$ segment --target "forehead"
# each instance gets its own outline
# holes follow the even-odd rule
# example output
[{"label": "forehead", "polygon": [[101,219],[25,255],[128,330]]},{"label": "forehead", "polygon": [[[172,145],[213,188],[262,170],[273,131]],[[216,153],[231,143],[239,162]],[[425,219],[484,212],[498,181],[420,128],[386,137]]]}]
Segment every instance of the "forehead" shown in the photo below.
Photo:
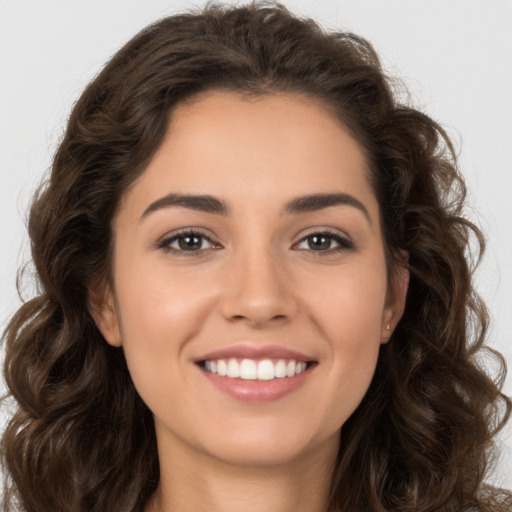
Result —
[{"label": "forehead", "polygon": [[284,201],[300,195],[338,192],[354,194],[371,210],[377,207],[370,181],[369,165],[364,150],[339,119],[334,116],[327,107],[318,101],[299,94],[277,94],[247,97],[238,93],[214,91],[180,104],[173,110],[165,139],[144,173],[134,184],[127,196],[140,202],[139,210],[163,193],[205,194],[218,196],[228,201]]}]

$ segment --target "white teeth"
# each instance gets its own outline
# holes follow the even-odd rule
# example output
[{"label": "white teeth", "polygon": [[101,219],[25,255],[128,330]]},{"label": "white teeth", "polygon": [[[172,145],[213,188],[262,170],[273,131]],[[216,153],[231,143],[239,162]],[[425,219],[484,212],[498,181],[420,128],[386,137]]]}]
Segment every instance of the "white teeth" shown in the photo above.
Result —
[{"label": "white teeth", "polygon": [[257,361],[250,359],[244,359],[239,362],[233,358],[227,361],[222,359],[205,361],[204,368],[206,371],[231,378],[240,378],[246,380],[258,380],[267,381],[279,378],[292,377],[305,371],[307,367],[307,363],[303,362],[297,362],[293,360],[286,361],[281,359],[274,363],[272,360],[268,359]]},{"label": "white teeth", "polygon": [[303,372],[306,368],[306,363],[301,362],[301,363],[296,364],[295,373],[297,375]]},{"label": "white teeth", "polygon": [[271,360],[263,360],[258,363],[258,380],[271,380],[275,378],[274,365]]},{"label": "white teeth", "polygon": [[227,365],[227,376],[231,378],[236,378],[240,377],[240,366],[238,362],[234,359],[230,359]]},{"label": "white teeth", "polygon": [[252,360],[248,359],[244,359],[240,364],[240,378],[247,380],[252,379],[256,379],[258,374],[257,369],[256,362]]},{"label": "white teeth", "polygon": [[284,360],[280,360],[276,363],[274,371],[276,379],[277,378],[282,378],[286,377],[287,374],[286,369],[286,364]]},{"label": "white teeth", "polygon": [[[218,360],[217,363],[217,371],[218,375],[222,376],[226,376],[227,374],[227,366],[225,361],[223,360]],[[214,373],[216,372],[211,372]]]}]

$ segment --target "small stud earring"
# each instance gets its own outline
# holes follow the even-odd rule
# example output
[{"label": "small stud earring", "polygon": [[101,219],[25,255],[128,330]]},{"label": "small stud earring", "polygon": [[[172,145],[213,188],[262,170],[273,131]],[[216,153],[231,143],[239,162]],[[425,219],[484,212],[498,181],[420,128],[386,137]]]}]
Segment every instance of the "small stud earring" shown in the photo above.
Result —
[{"label": "small stud earring", "polygon": [[386,327],[389,332],[390,329],[390,323],[388,323]]}]

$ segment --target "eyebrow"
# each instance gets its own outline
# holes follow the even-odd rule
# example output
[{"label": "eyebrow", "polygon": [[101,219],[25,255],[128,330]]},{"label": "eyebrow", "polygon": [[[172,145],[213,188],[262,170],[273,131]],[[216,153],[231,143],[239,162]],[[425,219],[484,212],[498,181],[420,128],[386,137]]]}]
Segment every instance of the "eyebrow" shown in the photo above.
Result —
[{"label": "eyebrow", "polygon": [[165,208],[176,206],[182,207],[214,214],[225,215],[229,215],[229,209],[224,202],[210,195],[187,195],[171,193],[151,203],[142,214],[141,218],[142,218],[155,211]]},{"label": "eyebrow", "polygon": [[284,214],[297,214],[316,211],[329,207],[339,205],[345,205],[353,207],[361,211],[370,223],[371,225],[371,218],[368,210],[362,202],[353,196],[345,193],[333,193],[329,194],[315,194],[298,197],[287,203],[283,211]]},{"label": "eyebrow", "polygon": [[[295,198],[286,204],[281,213],[287,215],[306,213],[320,210],[329,207],[340,205],[345,205],[354,207],[362,212],[371,224],[371,218],[369,212],[362,202],[353,196],[345,193],[326,193],[322,194],[312,194]],[[221,215],[229,215],[230,210],[225,202],[211,195],[188,195],[171,193],[151,203],[142,214],[141,219],[145,217],[151,213],[161,209],[176,206],[209,213]]]}]

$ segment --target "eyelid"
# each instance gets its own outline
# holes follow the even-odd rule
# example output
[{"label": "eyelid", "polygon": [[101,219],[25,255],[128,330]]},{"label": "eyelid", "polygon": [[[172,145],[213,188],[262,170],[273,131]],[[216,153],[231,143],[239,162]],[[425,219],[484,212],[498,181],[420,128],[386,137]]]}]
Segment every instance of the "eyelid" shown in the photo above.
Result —
[{"label": "eyelid", "polygon": [[[167,233],[157,241],[156,245],[158,249],[184,256],[191,256],[201,254],[209,250],[221,248],[221,244],[215,241],[215,237],[211,234],[207,233],[204,228],[194,227],[186,227]],[[182,237],[187,236],[197,236],[211,243],[215,247],[211,247],[204,249],[192,250],[188,251],[170,247],[170,244]]]},{"label": "eyelid", "polygon": [[[221,244],[215,240],[215,236],[203,228],[199,227],[190,226],[167,233],[156,242],[156,248],[182,256],[191,256],[201,254],[207,251],[222,248]],[[314,227],[302,232],[296,242],[292,245],[292,249],[303,251],[327,254],[354,249],[355,245],[350,236],[338,229],[327,227]],[[334,240],[338,245],[337,247],[324,250],[304,249],[298,249],[297,246],[313,235],[319,235],[328,237]],[[212,247],[189,250],[170,247],[170,245],[181,237],[188,236],[197,236],[210,243]]]},{"label": "eyelid", "polygon": [[[355,245],[351,237],[344,232],[333,228],[323,227],[314,227],[316,228],[311,228],[305,233],[301,233],[299,240],[293,244],[292,248],[296,248],[298,244],[304,241],[309,237],[316,235],[323,235],[332,238],[339,246],[335,248],[322,251],[315,251],[311,248],[308,252],[316,252],[319,254],[331,254],[335,252],[350,250],[355,248]],[[308,251],[305,249],[295,249],[297,250]]]}]

